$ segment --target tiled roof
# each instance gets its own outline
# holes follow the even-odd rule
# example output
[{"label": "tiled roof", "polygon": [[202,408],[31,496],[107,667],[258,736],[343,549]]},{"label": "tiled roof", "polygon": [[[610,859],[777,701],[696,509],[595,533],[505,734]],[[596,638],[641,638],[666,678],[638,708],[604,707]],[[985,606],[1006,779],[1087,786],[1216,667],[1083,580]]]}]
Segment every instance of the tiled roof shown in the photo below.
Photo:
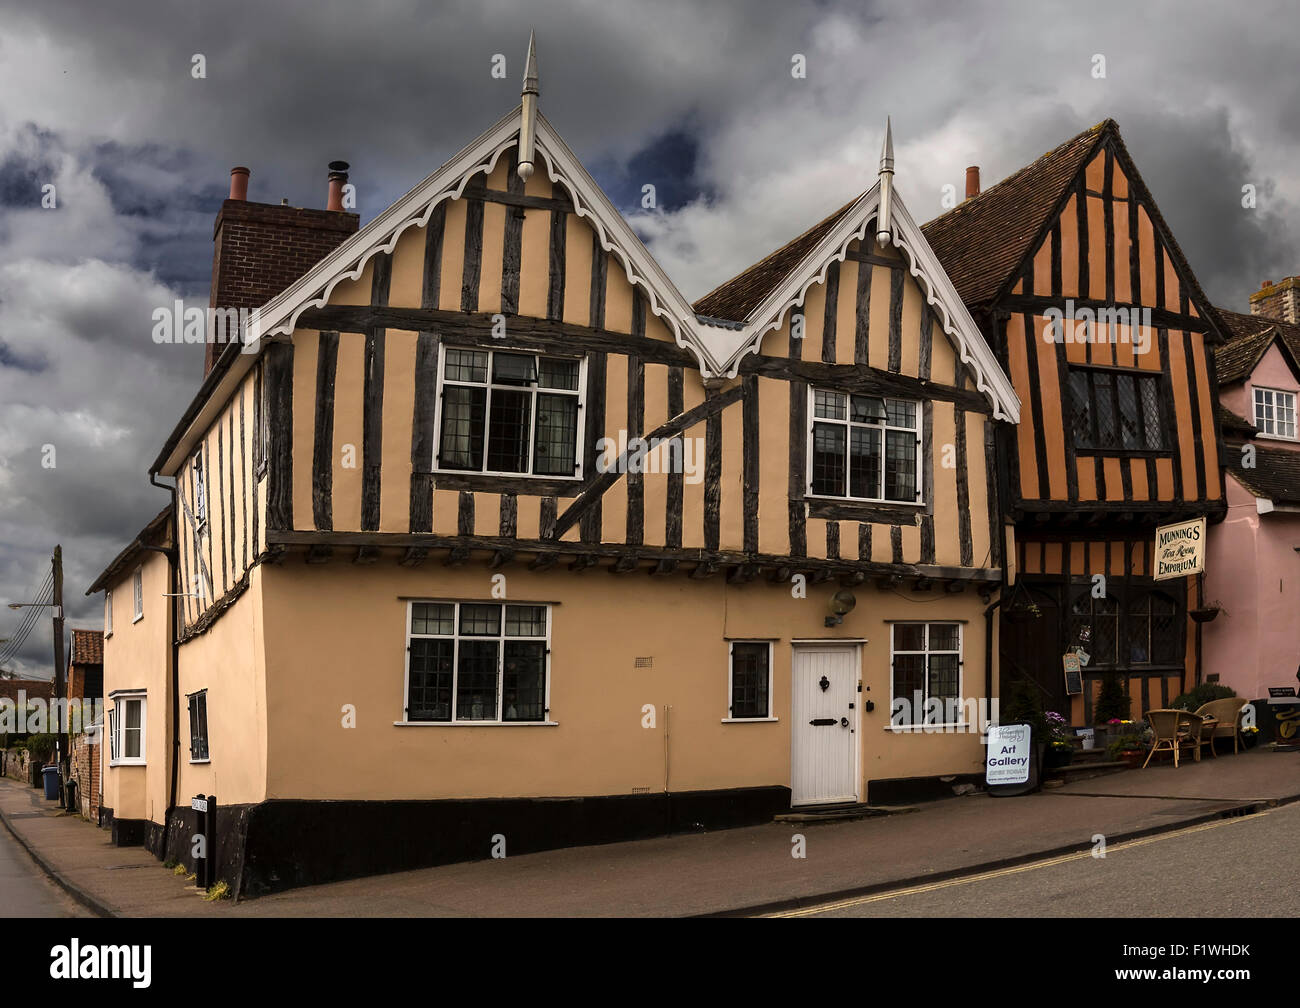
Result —
[{"label": "tiled roof", "polygon": [[97,630],[71,629],[71,664],[103,664],[103,633]]},{"label": "tiled roof", "polygon": [[1251,422],[1228,409],[1221,403],[1216,403],[1216,419],[1221,430],[1226,433],[1248,437],[1252,437],[1258,432]]},{"label": "tiled roof", "polygon": [[699,314],[713,318],[737,322],[744,322],[770,293],[778,287],[794,269],[834,227],[859,197],[855,197],[828,217],[752,266],[699,299],[692,307]]},{"label": "tiled roof", "polygon": [[967,306],[987,303],[996,296],[1028,254],[1082,166],[1087,162],[1111,119],[1077,135],[1011,175],[923,226],[922,231]]},{"label": "tiled roof", "polygon": [[86,591],[87,595],[112,587],[134,558],[141,553],[145,545],[165,545],[169,543],[171,527],[171,510],[170,506],[160,511],[141,531],[134,540],[117,555]]},{"label": "tiled roof", "polygon": [[1237,466],[1229,467],[1228,472],[1249,491],[1276,504],[1300,504],[1300,451],[1282,448],[1274,448],[1256,444],[1255,467],[1248,469]]},{"label": "tiled roof", "polygon": [[1293,368],[1300,370],[1300,326],[1257,315],[1249,315],[1219,308],[1218,312],[1230,335],[1229,339],[1215,350],[1215,362],[1220,385],[1231,384],[1248,378],[1270,345],[1276,341]]}]

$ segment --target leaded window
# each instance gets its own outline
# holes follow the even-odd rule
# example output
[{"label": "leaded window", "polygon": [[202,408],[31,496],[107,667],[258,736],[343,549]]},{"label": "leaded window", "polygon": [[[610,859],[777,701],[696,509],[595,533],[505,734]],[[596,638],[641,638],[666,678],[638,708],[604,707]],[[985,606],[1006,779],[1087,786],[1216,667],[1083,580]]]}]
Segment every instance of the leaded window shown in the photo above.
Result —
[{"label": "leaded window", "polygon": [[1161,415],[1160,376],[1087,367],[1072,367],[1069,372],[1069,420],[1076,448],[1091,450],[1136,450],[1159,451],[1167,447]]},{"label": "leaded window", "polygon": [[810,487],[812,495],[870,501],[916,504],[923,498],[919,473],[920,409],[917,402],[813,389],[809,455]]},{"label": "leaded window", "polygon": [[898,725],[919,725],[927,723],[927,709],[937,714],[928,718],[928,723],[946,723],[949,716],[959,717],[961,688],[962,640],[961,625],[957,623],[893,623],[891,627],[891,654],[892,688],[891,722]]},{"label": "leaded window", "polygon": [[410,603],[406,721],[417,722],[538,722],[546,720],[546,690],[549,659],[549,610],[547,606],[488,603],[416,602]]},{"label": "leaded window", "polygon": [[1183,660],[1183,618],[1179,603],[1169,594],[1113,578],[1106,581],[1104,596],[1096,597],[1101,585],[1089,579],[1079,579],[1071,587],[1070,625],[1068,647],[1079,646],[1089,657],[1089,667],[1107,668],[1149,665],[1162,666],[1177,665]]},{"label": "leaded window", "polygon": [[730,695],[729,717],[733,719],[755,719],[771,717],[770,696],[771,644],[767,642],[733,642],[731,646]]},{"label": "leaded window", "polygon": [[443,353],[440,381],[440,429],[435,467],[439,469],[486,473],[570,477],[580,475],[579,453],[581,418],[580,381],[583,361],[576,358],[553,357],[510,351],[447,348]]}]

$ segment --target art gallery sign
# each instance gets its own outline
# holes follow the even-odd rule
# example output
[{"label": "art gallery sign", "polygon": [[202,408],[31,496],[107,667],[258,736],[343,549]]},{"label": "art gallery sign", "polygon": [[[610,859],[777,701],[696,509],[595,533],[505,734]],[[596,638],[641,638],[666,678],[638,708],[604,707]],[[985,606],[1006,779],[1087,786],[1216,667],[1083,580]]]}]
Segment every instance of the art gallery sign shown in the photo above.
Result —
[{"label": "art gallery sign", "polygon": [[1153,580],[1166,580],[1201,573],[1204,567],[1206,532],[1206,518],[1200,518],[1158,527],[1156,532],[1153,568]]}]

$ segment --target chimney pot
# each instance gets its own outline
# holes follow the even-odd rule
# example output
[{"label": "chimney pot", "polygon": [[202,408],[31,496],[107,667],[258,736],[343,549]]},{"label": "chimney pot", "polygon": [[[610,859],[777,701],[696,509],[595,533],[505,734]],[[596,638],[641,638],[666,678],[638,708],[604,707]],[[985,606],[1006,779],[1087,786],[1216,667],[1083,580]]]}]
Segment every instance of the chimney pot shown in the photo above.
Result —
[{"label": "chimney pot", "polygon": [[250,171],[247,167],[238,166],[231,169],[229,200],[246,201],[247,197],[248,182]]},{"label": "chimney pot", "polygon": [[348,179],[349,164],[345,161],[331,161],[329,165],[329,178],[328,199],[326,209],[330,211],[343,211],[343,188]]},{"label": "chimney pot", "polygon": [[980,170],[979,166],[968,166],[966,172],[965,196],[967,199],[980,195]]}]

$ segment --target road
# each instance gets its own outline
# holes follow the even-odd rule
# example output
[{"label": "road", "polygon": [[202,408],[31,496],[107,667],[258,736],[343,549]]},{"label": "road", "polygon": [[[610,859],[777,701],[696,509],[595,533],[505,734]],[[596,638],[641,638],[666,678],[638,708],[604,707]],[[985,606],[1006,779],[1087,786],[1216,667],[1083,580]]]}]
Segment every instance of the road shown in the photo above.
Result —
[{"label": "road", "polygon": [[1299,803],[1241,818],[1221,820],[1124,844],[1108,845],[1104,859],[1082,853],[958,879],[840,901],[771,915],[779,917],[1083,917],[1295,917],[1300,907],[1293,883],[1300,866],[1294,840],[1300,825]]},{"label": "road", "polygon": [[7,830],[0,826],[0,918],[59,918],[92,916],[47,878],[44,873]]}]

